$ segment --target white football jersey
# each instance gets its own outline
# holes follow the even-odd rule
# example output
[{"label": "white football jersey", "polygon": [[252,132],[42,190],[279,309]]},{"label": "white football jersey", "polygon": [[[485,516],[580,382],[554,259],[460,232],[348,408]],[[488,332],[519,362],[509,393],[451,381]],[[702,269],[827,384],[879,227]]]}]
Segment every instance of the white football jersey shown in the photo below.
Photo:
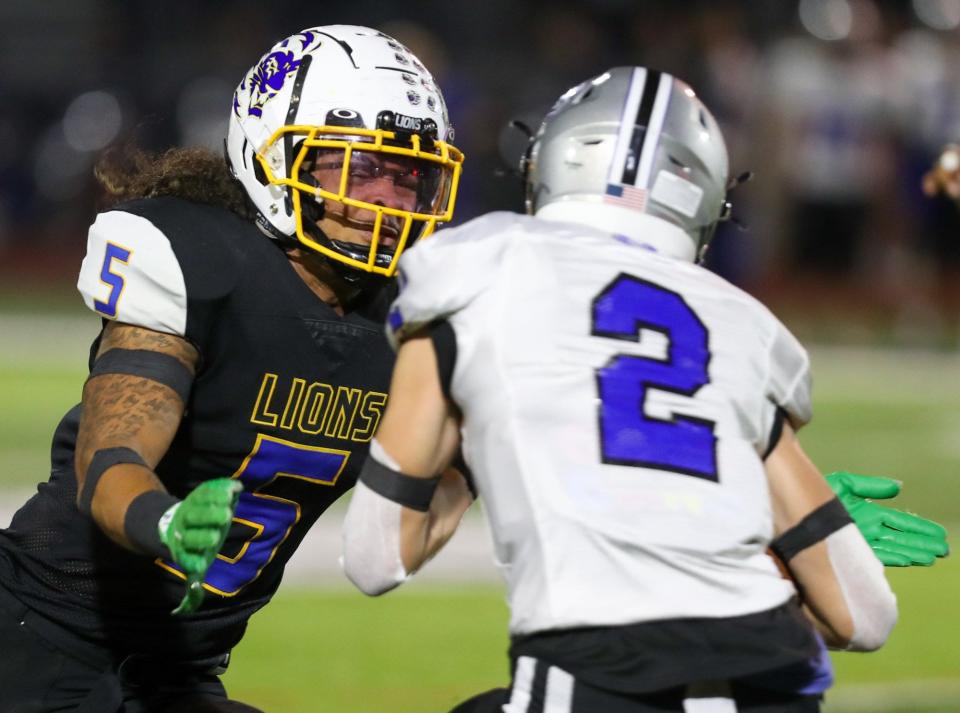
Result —
[{"label": "white football jersey", "polygon": [[455,330],[457,351],[450,393],[463,411],[463,449],[490,521],[498,563],[508,583],[512,633],[582,626],[614,625],[674,618],[738,616],[778,607],[796,593],[765,552],[774,531],[763,457],[779,407],[797,428],[811,418],[809,364],[806,352],[782,324],[758,301],[702,267],[661,255],[622,238],[580,226],[507,213],[493,213],[416,245],[401,260],[401,292],[391,311],[389,334],[394,342],[433,320],[446,319]]}]

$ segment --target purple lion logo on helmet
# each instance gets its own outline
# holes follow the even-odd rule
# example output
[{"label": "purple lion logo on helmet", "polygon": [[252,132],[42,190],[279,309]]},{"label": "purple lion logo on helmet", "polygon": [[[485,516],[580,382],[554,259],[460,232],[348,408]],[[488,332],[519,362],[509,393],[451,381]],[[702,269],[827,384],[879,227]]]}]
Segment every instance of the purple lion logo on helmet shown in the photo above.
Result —
[{"label": "purple lion logo on helmet", "polygon": [[234,112],[240,117],[240,92],[249,88],[249,100],[247,111],[248,116],[261,117],[264,105],[279,93],[283,87],[288,76],[295,73],[301,65],[301,58],[304,53],[321,44],[313,31],[305,31],[283,41],[278,47],[285,48],[291,40],[298,40],[300,45],[299,51],[281,49],[268,53],[243,81],[234,97]]},{"label": "purple lion logo on helmet", "polygon": [[281,90],[288,75],[295,72],[300,66],[300,60],[296,58],[293,51],[277,51],[267,55],[254,70],[248,78],[250,86],[250,102],[248,108],[248,115],[261,117],[263,106]]}]

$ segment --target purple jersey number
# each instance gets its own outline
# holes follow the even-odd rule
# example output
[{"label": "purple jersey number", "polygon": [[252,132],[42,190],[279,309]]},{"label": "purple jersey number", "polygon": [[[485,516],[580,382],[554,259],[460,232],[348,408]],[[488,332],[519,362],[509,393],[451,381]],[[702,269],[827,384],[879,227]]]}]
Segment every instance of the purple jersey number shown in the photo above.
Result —
[{"label": "purple jersey number", "polygon": [[111,271],[115,260],[124,264],[128,263],[132,251],[112,243],[107,243],[105,252],[104,261],[101,268],[100,279],[104,284],[110,287],[110,292],[105,302],[94,300],[94,307],[97,312],[111,319],[115,319],[117,315],[117,306],[125,285],[124,277]]},{"label": "purple jersey number", "polygon": [[666,359],[618,354],[596,373],[600,403],[600,437],[603,462],[671,471],[714,481],[718,480],[714,423],[705,419],[671,414],[669,419],[651,417],[646,410],[646,399],[651,390],[671,392],[692,397],[709,382],[708,369],[710,359],[707,328],[679,294],[631,275],[621,273],[594,300],[592,306],[592,335],[639,343],[641,329],[658,331],[668,339]]},{"label": "purple jersey number", "polygon": [[[234,516],[234,521],[246,526],[252,534],[239,548],[233,556],[219,554],[207,572],[204,583],[207,588],[226,596],[235,594],[259,576],[301,517],[301,505],[296,501],[271,495],[263,491],[278,478],[292,478],[313,486],[334,486],[350,455],[348,451],[302,445],[260,434],[257,438],[255,445],[234,476],[244,485]],[[182,574],[181,570],[173,562],[163,561],[161,567]]]}]

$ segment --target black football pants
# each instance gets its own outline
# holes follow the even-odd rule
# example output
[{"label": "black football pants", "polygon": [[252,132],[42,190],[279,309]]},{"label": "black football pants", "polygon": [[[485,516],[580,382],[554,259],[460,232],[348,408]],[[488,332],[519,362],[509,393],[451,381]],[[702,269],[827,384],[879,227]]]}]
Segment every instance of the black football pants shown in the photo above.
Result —
[{"label": "black football pants", "polygon": [[[102,650],[92,648],[89,657],[70,655],[50,641],[49,631],[39,618],[0,586],[0,713],[262,713],[256,709],[228,699],[218,676],[201,667],[189,666],[159,668],[136,660],[129,660],[118,666],[103,665]],[[38,628],[49,634],[45,637],[38,633]]]},{"label": "black football pants", "polygon": [[511,688],[494,689],[463,702],[449,713],[816,713],[820,712],[820,697],[768,691],[740,685],[735,682],[675,688],[642,695],[623,694],[590,686],[538,659],[530,676],[514,677]]}]

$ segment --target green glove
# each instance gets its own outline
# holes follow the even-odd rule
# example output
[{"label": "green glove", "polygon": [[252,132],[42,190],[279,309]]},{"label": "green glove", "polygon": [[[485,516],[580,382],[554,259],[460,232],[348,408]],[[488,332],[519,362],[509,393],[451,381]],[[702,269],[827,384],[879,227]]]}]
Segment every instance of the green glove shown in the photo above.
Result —
[{"label": "green glove", "polygon": [[858,475],[846,472],[835,472],[825,476],[828,482],[881,562],[887,566],[933,565],[937,557],[946,556],[949,552],[946,529],[937,523],[903,511],[879,505],[865,498],[888,499],[895,497],[900,491],[900,483],[890,478]]},{"label": "green glove", "polygon": [[187,591],[179,606],[173,611],[173,615],[193,613],[200,605],[204,597],[202,585],[206,573],[221,548],[229,530],[242,486],[239,481],[223,478],[204,482],[188,494],[186,498],[166,511],[157,525],[161,541],[168,547],[175,563],[183,570],[187,580]]}]

